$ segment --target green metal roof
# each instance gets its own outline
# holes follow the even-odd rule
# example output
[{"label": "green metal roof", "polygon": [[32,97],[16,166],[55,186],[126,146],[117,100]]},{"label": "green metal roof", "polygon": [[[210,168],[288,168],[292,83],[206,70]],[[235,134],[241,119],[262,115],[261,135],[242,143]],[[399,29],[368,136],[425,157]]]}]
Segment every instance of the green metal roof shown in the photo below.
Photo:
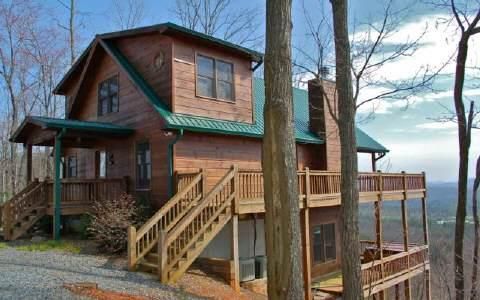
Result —
[{"label": "green metal roof", "polygon": [[37,116],[27,116],[22,123],[11,137],[9,141],[16,142],[22,142],[18,140],[18,139],[22,132],[25,127],[29,124],[33,124],[41,127],[45,129],[68,129],[73,130],[93,132],[113,134],[118,135],[125,135],[133,133],[135,131],[132,129],[127,127],[109,123],[102,122],[82,121],[78,120],[54,118]]}]

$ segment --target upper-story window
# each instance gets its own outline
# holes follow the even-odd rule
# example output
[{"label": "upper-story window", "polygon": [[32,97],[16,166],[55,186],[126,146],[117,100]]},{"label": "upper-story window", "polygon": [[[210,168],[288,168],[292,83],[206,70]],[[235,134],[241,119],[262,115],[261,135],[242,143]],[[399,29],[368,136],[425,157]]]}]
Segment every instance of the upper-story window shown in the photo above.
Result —
[{"label": "upper-story window", "polygon": [[113,112],[119,112],[119,87],[118,76],[114,76],[104,81],[99,84],[98,97],[98,115],[101,116]]},{"label": "upper-story window", "polygon": [[197,95],[206,97],[232,101],[234,101],[233,65],[233,64],[202,55],[197,55]]},{"label": "upper-story window", "polygon": [[313,227],[313,258],[314,262],[318,263],[322,263],[336,259],[336,249],[335,230],[335,226],[334,222],[329,224],[324,224]]}]

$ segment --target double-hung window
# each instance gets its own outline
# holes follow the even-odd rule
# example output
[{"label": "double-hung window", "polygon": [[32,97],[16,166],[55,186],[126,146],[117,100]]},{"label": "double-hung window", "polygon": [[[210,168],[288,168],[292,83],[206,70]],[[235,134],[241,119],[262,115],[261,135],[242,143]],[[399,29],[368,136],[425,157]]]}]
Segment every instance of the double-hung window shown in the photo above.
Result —
[{"label": "double-hung window", "polygon": [[77,177],[77,157],[75,156],[69,156],[67,162],[67,176],[68,178]]},{"label": "double-hung window", "polygon": [[136,182],[137,189],[146,189],[150,188],[151,174],[151,155],[150,146],[148,142],[146,142],[137,144],[136,151],[136,163],[137,167]]},{"label": "double-hung window", "polygon": [[335,226],[334,222],[329,224],[324,224],[313,227],[313,259],[315,263],[322,263],[336,259],[336,249],[335,230]]},{"label": "double-hung window", "polygon": [[201,55],[197,55],[197,95],[200,96],[230,101],[234,101],[233,64]]},{"label": "double-hung window", "polygon": [[118,76],[114,76],[104,81],[99,84],[98,97],[98,115],[101,116],[114,112],[119,112],[119,87]]}]

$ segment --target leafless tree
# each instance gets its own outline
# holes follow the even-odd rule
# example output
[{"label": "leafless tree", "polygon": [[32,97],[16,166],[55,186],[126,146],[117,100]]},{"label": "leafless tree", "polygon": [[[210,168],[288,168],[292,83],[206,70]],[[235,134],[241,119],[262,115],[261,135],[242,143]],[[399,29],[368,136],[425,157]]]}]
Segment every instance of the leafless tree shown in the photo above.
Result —
[{"label": "leafless tree", "polygon": [[146,16],[146,12],[145,7],[144,0],[112,0],[113,14],[113,21],[116,27],[121,30],[132,29],[130,28],[138,27],[144,20]]},{"label": "leafless tree", "polygon": [[355,116],[356,104],[354,100],[352,84],[352,68],[348,27],[348,0],[330,0],[332,7],[334,31],[337,93],[338,97],[338,117],[337,122],[339,129],[341,148],[341,193],[342,203],[341,208],[342,226],[341,253],[342,257],[343,299],[363,299],[363,292],[361,276],[361,265],[359,249],[359,225],[358,220],[359,198],[357,182],[358,170],[355,128]]},{"label": "leafless tree", "polygon": [[74,65],[73,64],[76,58],[76,19],[76,15],[77,13],[75,7],[75,0],[70,0],[69,4],[61,0],[57,0],[64,8],[68,10],[69,17],[68,18],[68,26],[60,25],[59,23],[59,26],[67,31],[68,31],[68,36],[70,52],[70,65]]},{"label": "leafless tree", "polygon": [[[427,31],[427,27],[415,37],[393,44],[388,40],[398,33],[402,21],[411,11],[405,8],[393,9],[395,0],[389,0],[384,5],[379,21],[373,22],[356,23],[353,29],[362,28],[350,35],[353,91],[353,95],[356,105],[356,109],[367,104],[374,104],[378,101],[403,100],[406,108],[412,96],[425,91],[431,90],[435,78],[445,66],[446,62],[438,66],[421,66],[416,70],[412,70],[412,75],[409,79],[392,80],[385,76],[381,76],[383,69],[394,63],[398,63],[400,59],[413,56],[421,45],[422,38]],[[321,1],[319,1],[319,9],[315,11],[315,18],[312,17],[310,11],[304,7],[304,13],[307,26],[306,37],[310,44],[295,47],[297,54],[294,64],[296,72],[296,77],[300,82],[310,78],[328,78],[329,72],[334,70],[334,56],[332,44],[332,28],[330,20],[325,13]],[[382,91],[366,96],[365,90],[379,87]],[[372,105],[372,111],[364,119],[370,119],[375,111],[375,105]]]},{"label": "leafless tree", "polygon": [[458,195],[455,230],[454,249],[455,293],[457,300],[464,299],[465,295],[464,252],[465,227],[467,198],[468,170],[469,156],[472,134],[472,130],[478,126],[478,121],[479,111],[476,107],[474,101],[470,101],[468,111],[465,107],[463,90],[465,83],[467,62],[467,58],[469,51],[469,43],[472,37],[480,32],[480,1],[475,0],[471,3],[463,2],[460,4],[454,0],[440,0],[434,3],[436,6],[450,9],[452,17],[449,22],[453,23],[458,28],[459,36],[458,44],[457,48],[453,96],[455,111],[443,118],[443,121],[452,121],[457,123],[458,132],[459,154]]},{"label": "leafless tree", "polygon": [[223,39],[241,45],[251,47],[256,47],[260,45],[263,39],[262,35],[258,33],[258,29],[261,25],[261,10],[257,8],[240,9],[233,7],[232,0],[177,0],[176,5],[172,12],[182,25],[190,29]]},{"label": "leafless tree", "polygon": [[293,125],[292,73],[291,66],[291,32],[292,28],[291,11],[292,0],[268,0],[266,14],[265,86],[266,101],[264,110],[265,122],[265,130],[262,149],[262,165],[264,173],[266,242],[266,250],[269,261],[267,266],[268,270],[268,294],[271,299],[304,299],[302,268],[301,237],[298,200],[298,190],[292,187],[297,186],[295,141]]},{"label": "leafless tree", "polygon": [[478,259],[480,244],[480,219],[478,213],[478,194],[480,190],[480,155],[477,160],[476,169],[476,174],[473,187],[472,194],[472,211],[474,222],[474,246],[472,264],[472,274],[471,289],[470,298],[473,300],[478,298],[477,284],[478,270]]},{"label": "leafless tree", "polygon": [[[18,1],[6,2],[0,3],[0,84],[4,87],[7,109],[4,116],[7,121],[7,134],[11,135],[18,125],[28,99],[27,95],[30,90],[36,83],[36,78],[30,74],[30,59],[25,53],[25,46],[30,37],[30,28],[35,28],[38,21],[39,6],[28,1]],[[17,188],[18,180],[17,176],[19,165],[17,144],[10,143],[8,151],[8,160],[9,192],[14,193]]]}]

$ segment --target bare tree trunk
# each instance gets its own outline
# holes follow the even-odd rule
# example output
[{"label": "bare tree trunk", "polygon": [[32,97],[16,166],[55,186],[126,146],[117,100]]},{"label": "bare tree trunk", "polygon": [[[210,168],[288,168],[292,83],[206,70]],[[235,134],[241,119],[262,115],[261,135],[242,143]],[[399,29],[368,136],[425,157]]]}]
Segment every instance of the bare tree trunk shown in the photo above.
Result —
[{"label": "bare tree trunk", "polygon": [[464,237],[466,213],[467,197],[468,169],[470,138],[468,131],[468,125],[466,120],[464,103],[463,102],[463,90],[465,75],[465,66],[468,50],[468,37],[463,34],[458,45],[458,50],[456,66],[454,92],[454,100],[456,113],[456,117],[458,122],[459,161],[458,186],[458,199],[456,215],[454,253],[455,282],[456,294],[456,299],[461,300],[465,299],[464,265],[463,253],[464,249]]},{"label": "bare tree trunk", "polygon": [[473,256],[472,277],[470,299],[474,300],[478,299],[477,285],[478,269],[478,256],[480,244],[480,219],[478,213],[478,196],[480,184],[480,155],[477,160],[476,171],[476,175],[473,188],[472,201],[472,210],[474,221],[474,245]]},{"label": "bare tree trunk", "polygon": [[296,147],[294,135],[293,102],[292,98],[291,37],[292,24],[291,17],[291,0],[268,0],[266,12],[266,36],[265,69],[266,100],[264,113],[265,119],[265,130],[263,142],[263,155],[262,160],[264,175],[265,203],[266,215],[266,250],[268,258],[268,295],[270,299],[302,299],[304,295],[302,264],[301,239],[296,167]]},{"label": "bare tree trunk", "polygon": [[70,62],[72,66],[76,58],[75,51],[75,4],[75,0],[70,0],[69,14],[69,36],[70,56]]},{"label": "bare tree trunk", "polygon": [[361,279],[360,260],[360,251],[358,219],[358,196],[357,177],[358,171],[355,126],[355,111],[356,103],[354,102],[351,72],[351,67],[350,48],[348,30],[348,5],[347,0],[331,0],[333,16],[336,63],[336,83],[338,98],[338,122],[341,146],[341,191],[342,203],[341,207],[342,225],[342,246],[341,248],[342,260],[343,293],[342,298],[347,300],[363,298],[363,292]]}]

